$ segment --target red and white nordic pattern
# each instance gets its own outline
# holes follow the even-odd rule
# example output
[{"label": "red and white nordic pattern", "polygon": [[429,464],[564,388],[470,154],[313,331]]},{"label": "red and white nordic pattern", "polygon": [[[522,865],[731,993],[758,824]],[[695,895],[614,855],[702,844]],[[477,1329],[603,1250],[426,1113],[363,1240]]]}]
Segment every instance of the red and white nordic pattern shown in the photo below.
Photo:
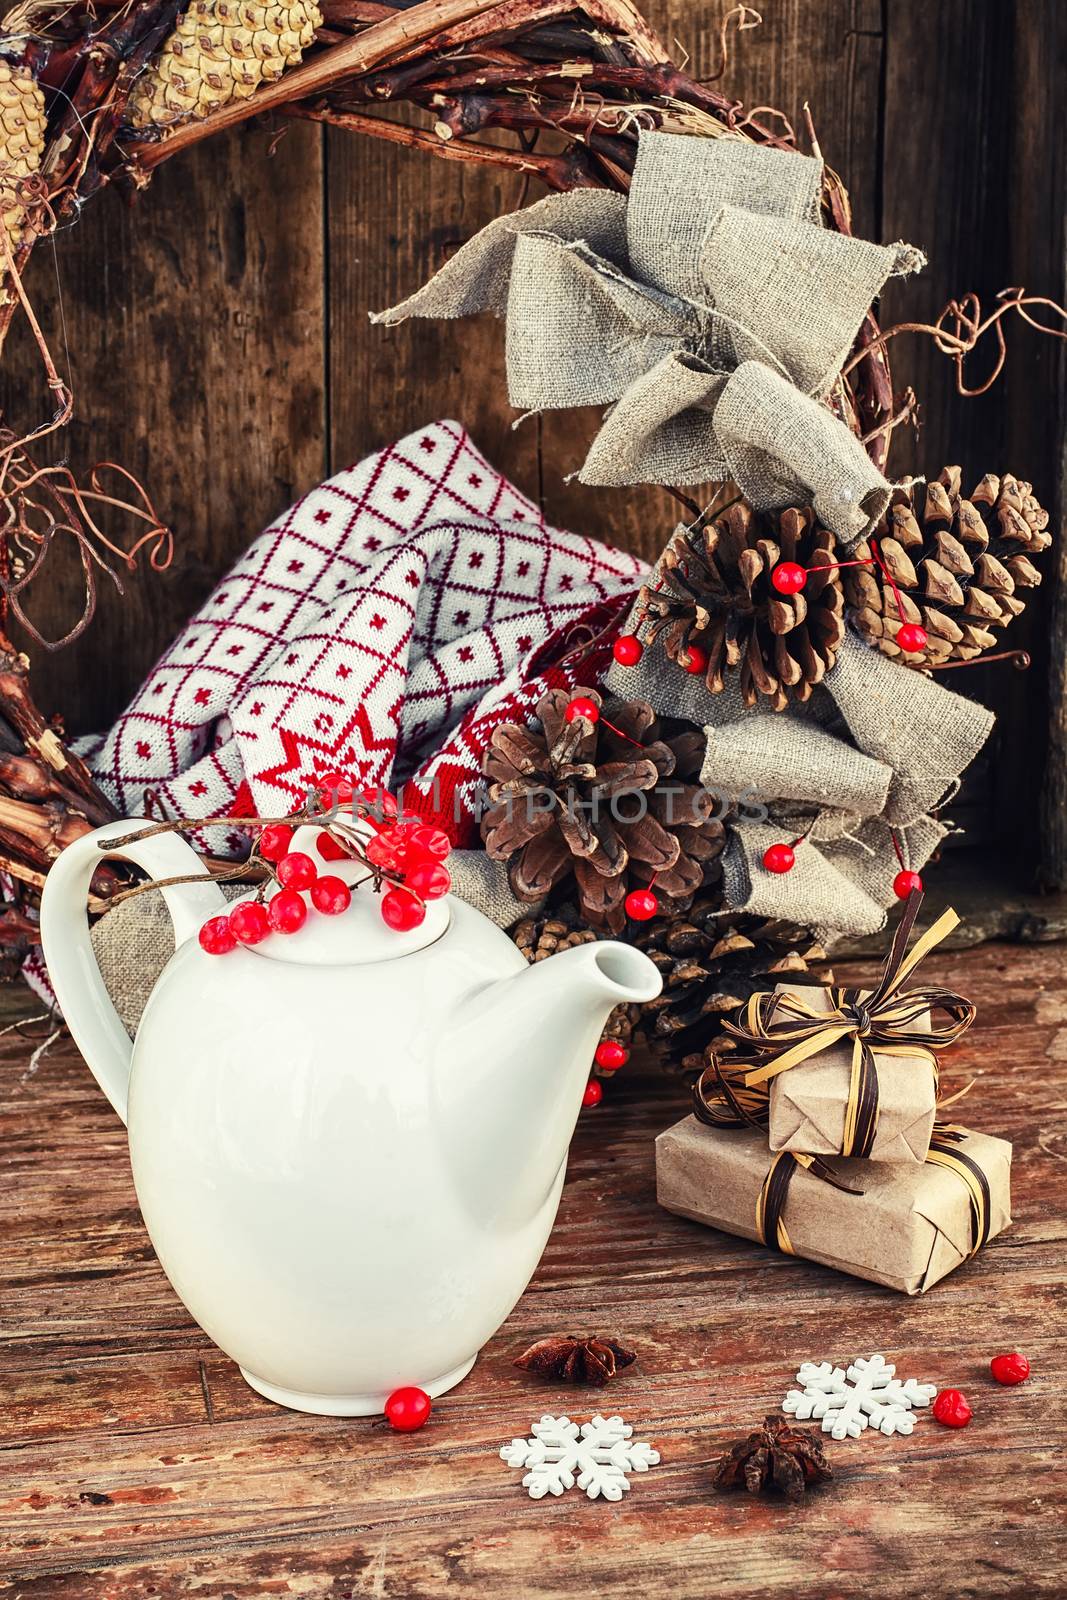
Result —
[{"label": "red and white nordic pattern", "polygon": [[[370,785],[407,783],[405,801],[440,816],[457,843],[469,843],[471,810],[484,743],[497,721],[524,718],[547,684],[591,683],[608,662],[605,647],[572,663],[566,655],[621,613],[646,569],[635,558],[578,535],[547,527],[539,508],[490,467],[457,423],[439,421],[320,484],[259,536],[163,656],[109,734],[86,753],[96,779],[123,814],[160,816],[279,815],[298,807],[317,773],[339,769]],[[201,843],[219,854],[240,854],[248,842],[240,830],[213,829]]]}]

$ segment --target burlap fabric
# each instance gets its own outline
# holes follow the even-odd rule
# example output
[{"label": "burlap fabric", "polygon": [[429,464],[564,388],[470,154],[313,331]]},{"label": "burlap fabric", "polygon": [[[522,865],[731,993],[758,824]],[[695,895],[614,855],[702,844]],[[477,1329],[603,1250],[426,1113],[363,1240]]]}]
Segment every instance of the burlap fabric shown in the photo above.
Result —
[{"label": "burlap fabric", "polygon": [[[98,920],[91,931],[93,950],[105,985],[125,1029],[133,1037],[154,985],[175,949],[171,919],[160,893],[146,892],[121,903]],[[489,859],[481,850],[456,850],[448,857],[454,893],[505,929],[537,908],[517,901],[510,891],[506,867]],[[222,885],[223,893],[232,900],[247,892],[246,885]]]},{"label": "burlap fabric", "polygon": [[[762,705],[744,707],[735,677],[718,696],[709,693],[701,676],[687,674],[655,647],[646,650],[636,668],[611,667],[604,686],[616,694],[647,699],[659,715],[683,717],[707,729],[707,748],[701,778],[705,788],[740,808],[724,857],[726,904],[732,909],[785,918],[817,930],[825,940],[835,933],[867,934],[883,927],[897,868],[894,837],[909,868],[920,871],[947,831],[928,812],[946,797],[987,738],[993,722],[992,712],[890,660],[847,632],[835,664],[809,702],[776,713]],[[762,855],[769,844],[804,835],[792,872],[775,876],[762,867]],[[623,629],[637,627],[637,605]]]},{"label": "burlap fabric", "polygon": [[462,316],[487,309],[505,317],[509,397],[515,407],[537,410],[593,404],[612,406],[579,474],[588,484],[689,483],[733,477],[754,504],[767,509],[801,501],[815,504],[824,523],[847,543],[866,533],[887,505],[889,487],[850,432],[823,403],[868,308],[889,275],[914,271],[924,258],[908,245],[884,247],[830,232],[817,224],[822,165],[814,159],[747,143],[644,132],[629,196],[586,191],[551,197],[492,223],[464,246],[421,290],[375,319],[393,324],[411,316]]}]

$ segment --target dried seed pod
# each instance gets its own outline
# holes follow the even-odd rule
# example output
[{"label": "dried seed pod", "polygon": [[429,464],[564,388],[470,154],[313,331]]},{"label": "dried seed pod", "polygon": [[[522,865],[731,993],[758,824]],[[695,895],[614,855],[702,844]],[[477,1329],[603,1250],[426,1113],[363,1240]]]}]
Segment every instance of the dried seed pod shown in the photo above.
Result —
[{"label": "dried seed pod", "polygon": [[135,129],[166,126],[192,118],[201,118],[233,100],[247,99],[263,84],[278,80],[288,68],[297,65],[323,20],[315,0],[289,0],[274,4],[258,0],[198,0],[182,15],[159,55],[139,78],[130,97],[126,118]]}]

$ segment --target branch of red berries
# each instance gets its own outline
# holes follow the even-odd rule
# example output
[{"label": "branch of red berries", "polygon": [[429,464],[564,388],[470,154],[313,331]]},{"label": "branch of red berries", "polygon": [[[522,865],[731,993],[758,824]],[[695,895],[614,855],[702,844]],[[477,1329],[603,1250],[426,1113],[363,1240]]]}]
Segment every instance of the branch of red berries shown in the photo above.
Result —
[{"label": "branch of red berries", "polygon": [[[210,955],[224,955],[241,945],[257,945],[273,933],[288,936],[300,931],[311,909],[327,917],[342,914],[351,905],[351,888],[339,875],[322,871],[319,863],[310,853],[291,849],[298,826],[320,826],[313,848],[322,863],[353,862],[367,868],[369,887],[380,896],[381,917],[392,930],[407,933],[425,920],[427,903],[449,893],[452,878],[445,864],[452,846],[446,833],[415,818],[399,816],[396,799],[387,792],[359,789],[341,773],[317,777],[318,795],[302,810],[283,818],[241,818],[177,819],[108,843],[112,849],[158,833],[192,831],[223,825],[256,830],[249,861],[215,876],[219,882],[245,875],[259,867],[262,877],[253,897],[208,920],[198,933],[201,946]],[[146,891],[177,883],[201,881],[199,874],[138,884],[114,897],[114,903]]]}]

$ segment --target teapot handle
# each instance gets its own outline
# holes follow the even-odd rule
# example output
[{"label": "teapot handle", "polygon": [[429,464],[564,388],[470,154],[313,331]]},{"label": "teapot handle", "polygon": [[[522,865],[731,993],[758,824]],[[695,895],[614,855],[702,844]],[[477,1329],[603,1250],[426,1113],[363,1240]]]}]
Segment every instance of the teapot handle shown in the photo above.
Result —
[{"label": "teapot handle", "polygon": [[125,1124],[133,1045],[108,995],[93,952],[86,904],[93,875],[105,859],[124,859],[160,879],[202,873],[205,883],[170,885],[160,890],[172,919],[176,947],[198,932],[204,921],[226,909],[226,899],[192,846],[174,832],[126,842],[121,848],[109,848],[112,841],[157,824],[137,819],[115,821],[75,840],[59,856],[48,873],[42,894],[40,917],[42,947],[50,979],[60,1009],[77,1046],[116,1112]]}]

